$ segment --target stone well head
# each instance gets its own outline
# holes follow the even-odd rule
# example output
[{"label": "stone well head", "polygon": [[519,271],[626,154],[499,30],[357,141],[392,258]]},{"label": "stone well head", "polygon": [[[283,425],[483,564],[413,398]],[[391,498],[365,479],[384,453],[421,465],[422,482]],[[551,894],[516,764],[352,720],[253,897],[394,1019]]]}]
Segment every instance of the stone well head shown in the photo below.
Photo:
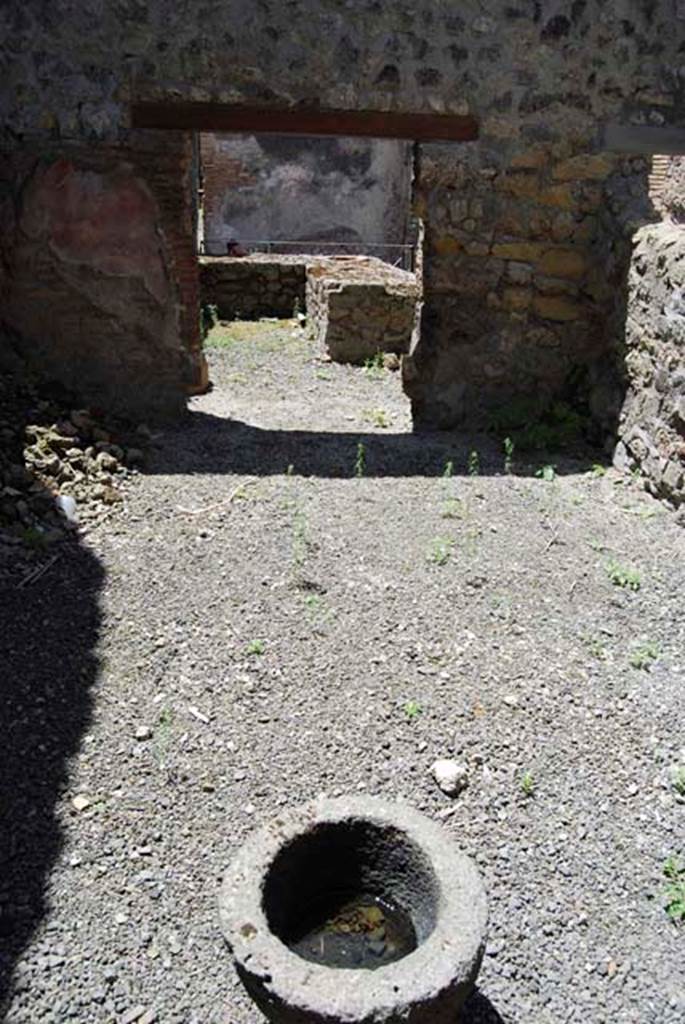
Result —
[{"label": "stone well head", "polygon": [[487,912],[484,888],[474,863],[455,848],[439,825],[410,809],[372,797],[323,799],[280,816],[245,842],[225,874],[219,898],[221,926],[246,989],[268,1019],[281,1024],[377,1024],[400,1021],[410,1024],[454,1024],[478,973],[485,943]]}]

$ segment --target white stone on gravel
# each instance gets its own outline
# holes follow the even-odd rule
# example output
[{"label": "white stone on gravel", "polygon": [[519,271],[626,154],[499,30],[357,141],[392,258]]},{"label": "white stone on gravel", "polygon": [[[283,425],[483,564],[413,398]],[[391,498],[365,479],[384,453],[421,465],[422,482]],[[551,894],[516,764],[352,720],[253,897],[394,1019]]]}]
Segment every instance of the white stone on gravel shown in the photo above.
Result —
[{"label": "white stone on gravel", "polygon": [[455,796],[468,786],[468,772],[465,766],[451,759],[438,759],[431,767],[431,772],[440,789],[447,795]]},{"label": "white stone on gravel", "polygon": [[152,731],[150,727],[145,725],[140,725],[136,727],[134,735],[136,740],[141,741],[149,740],[152,736]]}]

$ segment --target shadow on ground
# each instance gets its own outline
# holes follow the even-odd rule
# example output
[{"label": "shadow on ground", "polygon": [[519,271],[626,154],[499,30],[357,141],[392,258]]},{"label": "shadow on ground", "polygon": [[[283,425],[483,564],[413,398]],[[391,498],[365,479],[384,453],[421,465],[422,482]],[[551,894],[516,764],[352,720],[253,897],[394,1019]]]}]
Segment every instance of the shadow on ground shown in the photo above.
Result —
[{"label": "shadow on ground", "polygon": [[0,720],[2,727],[0,766],[0,1015],[2,1019],[16,962],[49,907],[48,878],[63,842],[56,808],[68,784],[69,759],[77,752],[91,718],[92,690],[98,671],[96,648],[100,628],[99,593],[105,573],[97,559],[76,541],[69,541],[41,555],[35,567],[0,585]]},{"label": "shadow on ground", "polygon": [[[447,462],[452,462],[452,473],[456,476],[468,474],[494,476],[506,473],[503,445],[491,436],[439,431],[420,433],[338,432],[269,429],[200,412],[192,412],[181,426],[165,433],[161,449],[150,462],[147,471],[168,474],[212,473],[263,476],[285,474],[290,466],[296,475],[329,478],[348,478],[357,475],[375,477],[444,476]],[[535,476],[543,465],[553,463],[557,475],[576,474],[588,470],[593,463],[606,462],[606,456],[589,449],[574,456],[545,453],[514,455],[510,471],[516,476]],[[357,472],[361,444],[363,461],[362,473]],[[472,460],[473,451],[476,455],[476,466]]]},{"label": "shadow on ground", "polygon": [[481,990],[476,989],[468,1000],[463,1009],[459,1018],[459,1024],[506,1024],[504,1019]]}]

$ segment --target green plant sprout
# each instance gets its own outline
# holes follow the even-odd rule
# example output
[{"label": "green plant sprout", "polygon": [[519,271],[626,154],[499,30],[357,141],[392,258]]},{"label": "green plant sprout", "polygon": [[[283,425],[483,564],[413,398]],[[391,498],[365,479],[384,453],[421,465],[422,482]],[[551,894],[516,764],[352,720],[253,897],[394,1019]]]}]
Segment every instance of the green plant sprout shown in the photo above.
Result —
[{"label": "green plant sprout", "polygon": [[354,473],[356,477],[360,478],[364,476],[366,468],[366,450],[363,442],[359,442],[357,446],[356,455],[354,466]]}]

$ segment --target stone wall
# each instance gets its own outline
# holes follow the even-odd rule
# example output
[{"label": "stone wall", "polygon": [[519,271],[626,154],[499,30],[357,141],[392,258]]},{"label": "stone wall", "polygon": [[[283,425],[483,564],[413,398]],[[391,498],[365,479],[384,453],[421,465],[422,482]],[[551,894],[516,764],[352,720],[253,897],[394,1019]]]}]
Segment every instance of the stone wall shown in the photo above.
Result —
[{"label": "stone wall", "polygon": [[242,258],[224,257],[204,257],[200,258],[202,302],[215,306],[220,319],[272,317],[292,317],[295,310],[306,312],[308,328],[323,352],[335,361],[360,363],[380,352],[403,354],[409,351],[419,315],[420,287],[414,274],[393,267],[381,260],[369,257],[278,256],[262,254]]},{"label": "stone wall", "polygon": [[603,325],[608,283],[598,244],[600,233],[599,213],[605,200],[603,187],[619,160],[606,152],[577,153],[569,141],[535,144],[512,155],[503,167],[501,153],[490,153],[482,142],[459,149],[424,147],[419,170],[418,205],[426,224],[424,259],[425,304],[422,339],[405,369],[405,379],[419,418],[444,426],[459,420],[486,424],[493,410],[522,396],[531,396],[542,406],[563,391],[572,371],[604,357],[607,343]]},{"label": "stone wall", "polygon": [[[352,138],[311,138],[298,136],[202,133],[201,144],[204,195],[204,251],[212,256],[226,253],[226,243],[233,238],[246,243],[283,240],[295,243],[286,252],[312,252],[310,242],[343,243],[353,250],[372,243],[405,243],[407,239],[411,186],[411,145],[399,141]],[[392,249],[393,259],[403,253]]]},{"label": "stone wall", "polygon": [[176,416],[185,406],[185,393],[202,384],[204,369],[197,313],[199,291],[187,189],[190,164],[190,136],[172,132],[162,139],[154,133],[137,136],[135,150],[126,154],[109,147],[95,147],[86,154],[81,148],[57,147],[49,154],[28,148],[6,155],[2,163],[0,222],[0,287],[5,355],[22,358],[49,377],[59,380],[89,403],[126,415],[147,418]]},{"label": "stone wall", "polygon": [[306,306],[308,326],[323,351],[333,360],[339,362],[362,363],[380,352],[401,355],[409,352],[418,312],[419,288],[414,274],[390,266],[379,259],[363,257],[338,257],[315,262],[308,268]]},{"label": "stone wall", "polygon": [[[352,4],[337,0],[211,0],[182,8],[173,0],[96,0],[95,4],[7,2],[0,7],[0,61],[4,69],[0,116],[10,172],[6,185],[14,207],[32,184],[36,159],[49,164],[67,151],[76,175],[99,169],[102,194],[118,192],[113,167],[127,164],[155,202],[154,228],[164,237],[163,214],[157,194],[160,160],[147,155],[131,128],[132,108],[139,103],[218,103],[310,109],[379,110],[470,115],[479,123],[479,141],[468,145],[422,147],[416,193],[426,232],[424,321],[406,376],[416,419],[443,424],[486,421],[491,411],[523,394],[543,401],[562,392],[581,369],[591,378],[605,364],[615,365],[615,334],[608,328],[604,303],[617,289],[602,260],[616,235],[604,200],[616,168],[603,143],[604,127],[614,124],[685,129],[685,97],[681,48],[685,18],[682,0],[515,0],[451,4],[430,0],[377,0]],[[84,381],[106,382],[116,350],[129,353],[117,363],[117,389],[96,386],[104,395],[154,393],[159,367],[158,348],[192,347],[179,318],[193,282],[177,280],[176,260],[167,241],[160,245],[165,293],[152,294],[132,254],[130,282],[91,261],[81,277],[64,247],[52,244],[39,298],[53,313],[29,323],[17,297],[31,294],[40,243],[29,258],[23,229],[9,232],[3,246],[5,321],[40,361],[73,367],[80,357]],[[114,295],[107,317],[92,317],[93,293],[104,281]],[[188,381],[188,358],[179,351],[173,372],[179,398]],[[183,170],[180,164],[170,173],[170,187],[183,188]],[[67,234],[79,223],[76,210],[65,211]],[[627,272],[627,261],[616,258],[611,267]],[[97,326],[97,343],[87,336]]]},{"label": "stone wall", "polygon": [[274,317],[288,318],[293,316],[296,309],[304,312],[306,299],[306,276],[308,261],[307,257],[254,254],[244,258],[222,257],[200,257],[201,294],[203,303],[216,306],[220,319]]},{"label": "stone wall", "polygon": [[638,469],[644,476],[650,491],[677,504],[685,503],[685,227],[669,223],[644,226],[637,232],[629,276],[625,340],[628,389],[619,424],[620,439],[614,460],[621,468]]},{"label": "stone wall", "polygon": [[685,223],[685,156],[676,156],[656,155],[652,162],[652,171],[649,182],[651,198],[655,208],[664,219],[680,223]]}]

